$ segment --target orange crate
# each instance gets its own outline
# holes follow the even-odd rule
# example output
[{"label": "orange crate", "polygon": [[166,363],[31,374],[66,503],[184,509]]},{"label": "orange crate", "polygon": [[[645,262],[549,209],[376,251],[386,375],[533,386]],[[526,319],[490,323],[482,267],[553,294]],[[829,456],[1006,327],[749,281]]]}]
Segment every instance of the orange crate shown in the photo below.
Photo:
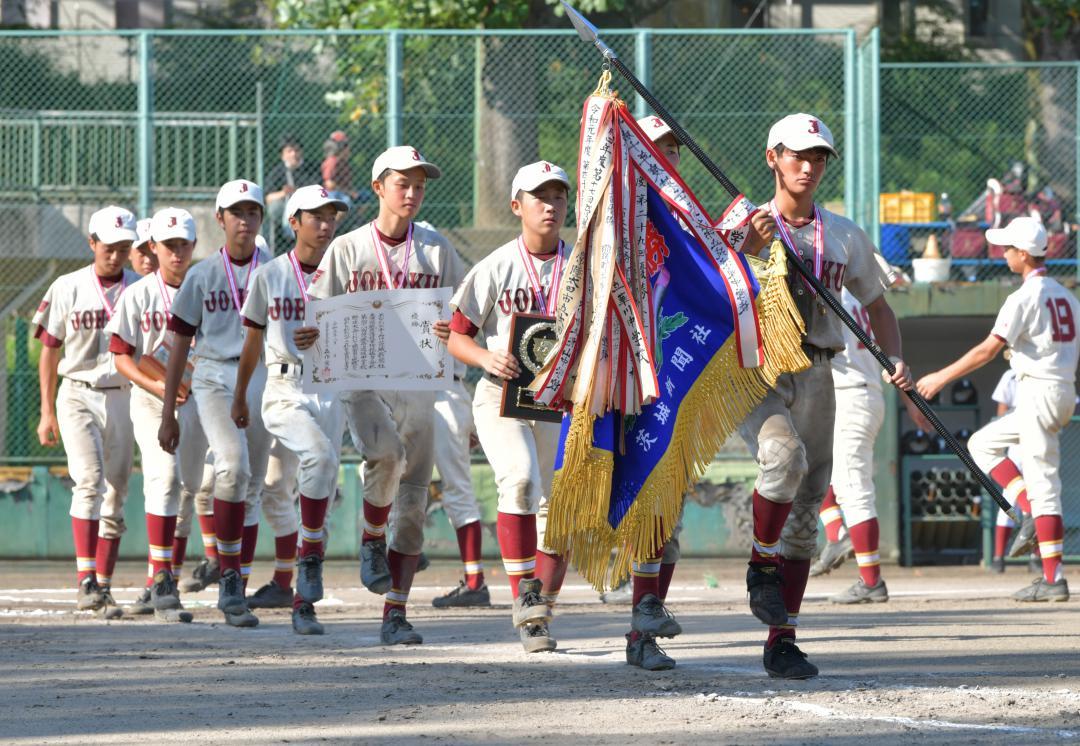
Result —
[{"label": "orange crate", "polygon": [[926,223],[934,220],[935,210],[935,198],[933,193],[918,193],[907,191],[903,191],[896,193],[881,193],[879,202],[880,222],[885,223]]}]

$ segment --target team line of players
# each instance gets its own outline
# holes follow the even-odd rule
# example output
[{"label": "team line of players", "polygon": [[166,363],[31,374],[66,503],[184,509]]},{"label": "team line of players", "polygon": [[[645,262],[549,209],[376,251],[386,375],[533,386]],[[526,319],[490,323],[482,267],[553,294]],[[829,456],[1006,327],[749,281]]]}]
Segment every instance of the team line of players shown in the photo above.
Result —
[{"label": "team line of players", "polygon": [[[556,648],[549,626],[568,560],[544,546],[546,510],[558,440],[558,425],[500,417],[501,382],[519,374],[518,360],[507,351],[512,316],[519,312],[552,313],[567,249],[558,236],[566,219],[570,182],[564,170],[545,160],[522,167],[510,187],[510,206],[522,233],[468,270],[445,236],[417,220],[427,183],[442,172],[411,146],[390,148],[375,160],[371,175],[380,210],[373,222],[334,238],[345,204],[318,185],[295,190],[285,213],[297,236],[295,249],[274,259],[256,244],[265,206],[259,185],[239,179],[220,188],[215,207],[225,246],[192,266],[196,221],[184,210],[166,207],[140,226],[124,208],[108,207],[91,216],[89,231],[94,264],[55,281],[34,316],[41,343],[42,418],[37,432],[43,444],[64,443],[74,483],[71,513],[78,577],[78,606],[110,616],[121,614],[110,594],[135,440],[142,456],[149,557],[147,587],[133,609],[169,621],[191,621],[180,601],[178,581],[194,514],[200,523],[205,554],[183,591],[219,584],[218,607],[230,626],[255,626],[252,608],[292,605],[292,627],[299,634],[323,634],[314,606],[323,596],[322,570],[328,510],[335,491],[345,426],[364,457],[361,580],[370,591],[385,595],[381,639],[386,644],[422,643],[405,610],[421,554],[429,484],[435,459],[446,486],[442,499],[458,536],[466,578],[435,605],[489,604],[481,560],[481,523],[468,475],[469,438],[474,427],[495,476],[498,493],[497,538],[514,599],[512,618],[527,653]],[[879,380],[842,336],[839,322],[812,303],[803,308],[811,370],[784,378],[739,429],[761,468],[754,495],[754,546],[747,580],[752,612],[770,627],[764,662],[769,675],[801,679],[818,673],[793,640],[830,470],[862,574],[845,602],[881,601],[888,597],[879,571],[869,452],[880,421]],[[1032,585],[1030,600],[1068,596],[1060,568],[1062,523],[1055,443],[1076,366],[1075,299],[1042,270],[1037,236],[1024,225],[990,240],[1006,241],[1026,283],[1008,300],[989,340],[953,365],[918,382],[928,396],[1010,346],[1024,393],[1014,414],[991,423],[971,447],[979,462],[1016,496],[1020,470],[1004,453],[1019,441],[1025,476],[1040,487],[1033,507],[1046,574]],[[453,316],[433,329],[460,363],[452,390],[440,393],[356,391],[337,396],[304,394],[301,385],[305,350],[318,343],[318,329],[304,325],[307,302],[359,290],[406,287],[454,287]],[[779,231],[804,255],[828,258],[835,291],[844,291],[898,367],[890,382],[907,389],[914,384],[899,354],[899,331],[882,295],[889,282],[867,238],[853,223],[814,205],[813,194],[835,149],[828,128],[814,116],[788,116],[772,127],[765,157],[777,180],[775,200],[750,218],[744,250],[762,252]],[[682,632],[664,602],[678,556],[677,533],[662,556],[634,564],[627,662],[655,671],[675,665],[655,641]],[[275,578],[249,597],[246,591],[262,510],[276,538]],[[664,122],[651,116],[638,123],[674,169],[679,165],[680,148]],[[852,417],[837,425],[837,437],[803,437],[833,415],[833,376]],[[122,267],[134,243],[149,246],[159,268],[141,278]],[[461,378],[466,365],[484,370],[471,404]]]}]

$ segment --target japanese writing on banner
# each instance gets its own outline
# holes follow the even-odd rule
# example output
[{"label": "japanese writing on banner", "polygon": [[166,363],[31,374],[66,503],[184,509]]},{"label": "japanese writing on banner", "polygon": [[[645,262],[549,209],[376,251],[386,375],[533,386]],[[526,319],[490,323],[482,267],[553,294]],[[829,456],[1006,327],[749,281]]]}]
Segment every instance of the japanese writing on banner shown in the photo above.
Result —
[{"label": "japanese writing on banner", "polygon": [[320,330],[318,341],[304,355],[303,390],[308,393],[329,393],[363,390],[446,390],[453,383],[453,363],[445,343],[436,337],[433,328],[437,321],[449,319],[450,288],[365,291],[311,301],[307,308],[307,319]]}]

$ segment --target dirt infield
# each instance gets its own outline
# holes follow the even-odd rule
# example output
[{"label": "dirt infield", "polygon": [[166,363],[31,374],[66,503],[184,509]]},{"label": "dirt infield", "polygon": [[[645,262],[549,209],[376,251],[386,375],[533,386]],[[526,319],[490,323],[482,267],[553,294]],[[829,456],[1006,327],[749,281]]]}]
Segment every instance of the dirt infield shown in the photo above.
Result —
[{"label": "dirt infield", "polygon": [[[809,683],[768,680],[760,665],[764,629],[745,609],[741,562],[693,562],[681,564],[668,602],[686,631],[664,647],[679,662],[675,670],[653,674],[626,666],[623,649],[630,608],[605,606],[575,576],[568,579],[551,629],[560,642],[557,653],[525,656],[508,621],[509,595],[503,575],[489,576],[495,609],[437,613],[429,600],[454,582],[457,567],[445,562],[418,576],[409,615],[426,644],[412,648],[383,648],[378,642],[380,599],[360,588],[355,566],[343,563],[327,566],[328,599],[318,607],[329,634],[318,639],[293,635],[286,611],[261,611],[257,630],[237,630],[222,625],[210,592],[186,600],[196,623],[174,626],[136,619],[108,623],[72,611],[71,571],[66,563],[8,563],[0,575],[0,675],[5,683],[0,729],[2,743],[94,743],[211,740],[216,743],[623,743],[856,744],[875,743],[1006,744],[1080,742],[1080,598],[1064,604],[1021,606],[1007,596],[1029,580],[1022,567],[994,577],[974,568],[916,570],[885,568],[893,599],[886,605],[837,608],[823,599],[854,581],[854,566],[812,581],[800,621],[800,643],[823,673]],[[140,568],[123,564],[115,575],[135,581]],[[135,596],[133,585],[115,593],[121,603]],[[256,566],[254,583],[265,582],[270,568]]]}]

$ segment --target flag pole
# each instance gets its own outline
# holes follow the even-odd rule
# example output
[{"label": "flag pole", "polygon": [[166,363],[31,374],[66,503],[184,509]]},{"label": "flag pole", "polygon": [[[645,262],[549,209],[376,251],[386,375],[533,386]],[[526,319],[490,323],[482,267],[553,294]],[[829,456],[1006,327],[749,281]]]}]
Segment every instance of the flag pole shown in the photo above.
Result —
[{"label": "flag pole", "polygon": [[[743,195],[714,161],[706,154],[669,111],[601,39],[597,28],[565,0],[559,0],[581,39],[596,46],[608,64],[620,74],[653,110],[671,129],[674,136],[691,152],[734,199]],[[840,319],[873,356],[880,366],[891,375],[895,372],[894,364],[805,264],[802,259],[781,236],[780,241],[788,256],[788,261],[824,302]],[[1019,523],[1019,517],[992,479],[979,468],[968,452],[941,421],[924,397],[914,389],[904,392],[932,425],[934,429],[975,477],[999,507],[1015,521]]]}]

